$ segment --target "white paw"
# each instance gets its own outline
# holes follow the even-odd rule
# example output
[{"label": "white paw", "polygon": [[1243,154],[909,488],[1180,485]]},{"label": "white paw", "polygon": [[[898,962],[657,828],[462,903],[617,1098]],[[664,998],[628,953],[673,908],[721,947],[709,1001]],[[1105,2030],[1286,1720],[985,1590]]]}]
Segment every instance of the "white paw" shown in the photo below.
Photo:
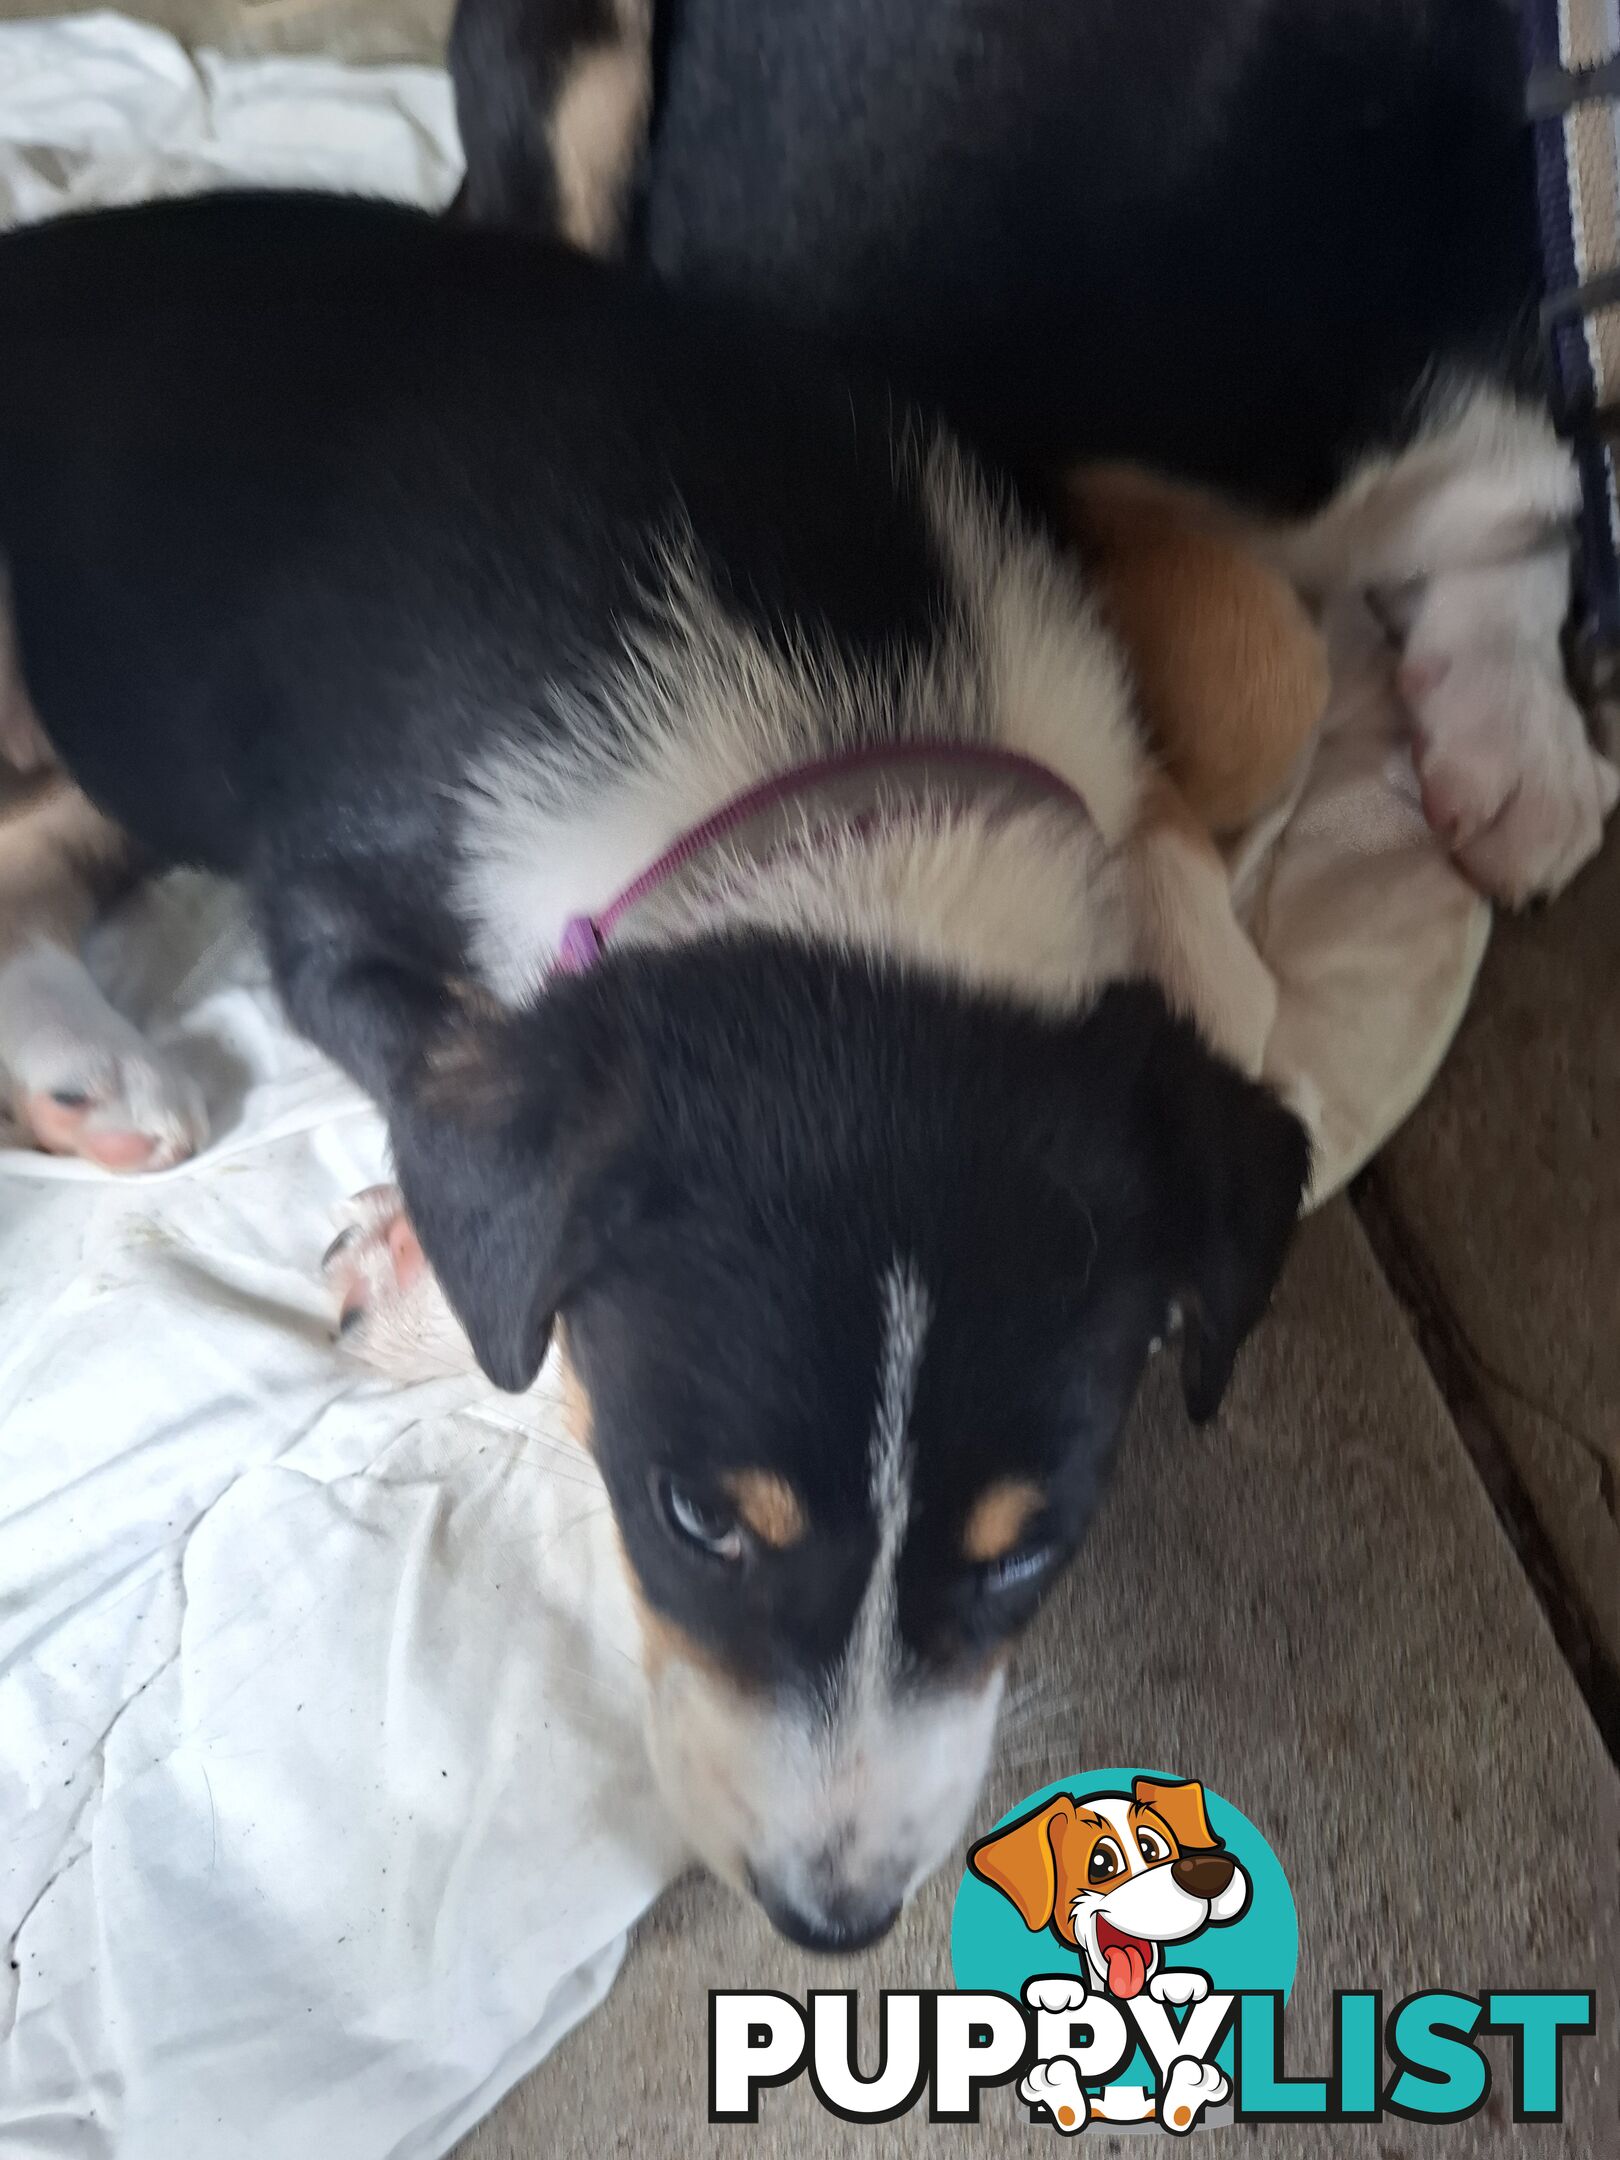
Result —
[{"label": "white paw", "polygon": [[1229,2094],[1229,2080],[1216,2065],[1202,2063],[1191,2057],[1181,2057],[1173,2063],[1160,2095],[1159,2118],[1164,2128],[1175,2135],[1185,2135],[1195,2127],[1205,2109],[1223,2102]]},{"label": "white paw", "polygon": [[[1046,2108],[1060,2132],[1073,2135],[1086,2127],[1090,2110],[1074,2062],[1061,2055],[1046,2062],[1038,2062],[1019,2080],[1018,2093],[1029,2106]],[[1029,1990],[1026,1985],[1025,1996],[1029,2000]]]},{"label": "white paw", "polygon": [[353,1196],[340,1212],[341,1228],[322,1259],[322,1274],[338,1300],[338,1333],[345,1352],[392,1377],[407,1380],[430,1379],[475,1368],[470,1344],[450,1309],[404,1213],[398,1187],[379,1184]]},{"label": "white paw", "polygon": [[1584,719],[1550,657],[1519,647],[1507,656],[1467,653],[1448,659],[1411,657],[1397,676],[1413,722],[1414,750],[1425,816],[1473,881],[1485,892],[1512,905],[1560,891],[1598,850],[1605,820],[1620,796],[1620,774],[1590,743]]},{"label": "white paw", "polygon": [[32,1144],[49,1153],[79,1156],[113,1172],[164,1170],[194,1154],[207,1137],[207,1117],[200,1091],[188,1074],[153,1048],[130,1022],[110,1006],[76,957],[61,949],[42,945],[15,955],[0,971],[0,1063],[8,1077],[12,1111]]},{"label": "white paw", "polygon": [[1023,1996],[1025,2003],[1035,2011],[1059,2015],[1080,2009],[1085,2005],[1088,1993],[1084,1975],[1050,1975],[1031,1978],[1024,1983]]},{"label": "white paw", "polygon": [[1201,1971],[1185,1968],[1166,1968],[1149,1981],[1148,1992],[1151,1998],[1162,2004],[1186,2005],[1203,2001],[1210,1991],[1210,1980]]}]

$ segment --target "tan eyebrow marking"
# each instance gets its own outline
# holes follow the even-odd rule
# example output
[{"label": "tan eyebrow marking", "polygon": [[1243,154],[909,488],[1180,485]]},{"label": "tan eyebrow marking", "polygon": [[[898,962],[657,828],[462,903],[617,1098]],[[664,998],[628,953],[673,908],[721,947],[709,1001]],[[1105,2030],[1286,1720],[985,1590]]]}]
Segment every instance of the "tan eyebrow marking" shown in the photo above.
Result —
[{"label": "tan eyebrow marking", "polygon": [[1015,1549],[1028,1525],[1044,1503],[1044,1492],[1028,1479],[1002,1479],[982,1490],[968,1513],[963,1534],[963,1555],[972,1562],[983,1563],[999,1560]]},{"label": "tan eyebrow marking", "polygon": [[756,1467],[727,1473],[720,1481],[736,1506],[742,1522],[758,1540],[780,1551],[801,1542],[809,1528],[804,1505],[792,1486],[777,1473]]}]

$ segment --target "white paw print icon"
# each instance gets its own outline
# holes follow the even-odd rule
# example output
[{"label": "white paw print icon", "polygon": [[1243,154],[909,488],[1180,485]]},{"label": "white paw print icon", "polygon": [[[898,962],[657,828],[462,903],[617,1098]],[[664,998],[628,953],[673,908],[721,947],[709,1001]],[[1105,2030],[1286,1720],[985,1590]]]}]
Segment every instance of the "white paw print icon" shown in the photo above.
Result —
[{"label": "white paw print icon", "polygon": [[1083,2008],[1088,1999],[1084,1977],[1076,1975],[1039,1975],[1026,1981],[1022,1990],[1025,2003],[1035,2011],[1058,2015]]},{"label": "white paw print icon", "polygon": [[1089,2107],[1074,2062],[1060,2055],[1048,2061],[1035,2063],[1019,2082],[1019,2095],[1029,2105],[1046,2107],[1060,2132],[1070,2136],[1084,2129],[1089,2118]]},{"label": "white paw print icon", "polygon": [[1186,2135],[1196,2125],[1205,2109],[1225,2101],[1230,2090],[1229,2079],[1215,2064],[1207,2064],[1190,2057],[1181,2057],[1174,2062],[1165,2080],[1159,2103],[1159,2116],[1162,2126],[1173,2134]]}]

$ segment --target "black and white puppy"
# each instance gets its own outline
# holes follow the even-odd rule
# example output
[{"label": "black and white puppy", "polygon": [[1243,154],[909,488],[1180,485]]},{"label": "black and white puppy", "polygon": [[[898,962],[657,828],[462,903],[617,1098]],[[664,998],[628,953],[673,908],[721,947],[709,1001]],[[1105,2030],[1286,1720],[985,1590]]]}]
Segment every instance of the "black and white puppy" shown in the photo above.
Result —
[{"label": "black and white puppy", "polygon": [[[803,1941],[846,1946],[875,1934],[957,1837],[986,1763],[1005,1648],[1086,1531],[1148,1348],[1179,1307],[1188,1407],[1209,1414],[1278,1270],[1307,1165],[1298,1122],[1170,1008],[1209,995],[1208,1029],[1241,1010],[1202,931],[1203,859],[1143,814],[1152,792],[1122,670],[1067,561],[952,440],[770,330],[566,252],[376,206],[286,197],[215,199],[80,219],[0,239],[0,525],[20,672],[0,707],[7,744],[46,775],[0,825],[0,1062],[34,1138],[124,1168],[172,1161],[199,1137],[187,1085],[103,1003],[76,956],[76,930],[125,846],[243,880],[291,1019],[371,1091],[387,1116],[409,1223],[387,1208],[338,1254],[362,1328],[445,1341],[450,1315],[500,1386],[529,1385],[557,1318],[647,1622],[651,1746],[674,1804],[704,1855]],[[679,852],[625,909],[613,903],[684,831],[752,802]],[[581,916],[601,933],[570,973]]]},{"label": "black and white puppy", "polygon": [[766,301],[938,404],[980,445],[1035,481],[1087,459],[1132,459],[1219,496],[1306,590],[1369,589],[1405,643],[1401,677],[1428,818],[1484,890],[1513,902],[1559,889],[1594,852],[1620,784],[1567,691],[1560,651],[1577,480],[1541,401],[1536,334],[1539,264],[1516,0],[797,0],[463,0],[451,45],[473,218],[554,226],[593,248],[620,245],[684,285]]}]

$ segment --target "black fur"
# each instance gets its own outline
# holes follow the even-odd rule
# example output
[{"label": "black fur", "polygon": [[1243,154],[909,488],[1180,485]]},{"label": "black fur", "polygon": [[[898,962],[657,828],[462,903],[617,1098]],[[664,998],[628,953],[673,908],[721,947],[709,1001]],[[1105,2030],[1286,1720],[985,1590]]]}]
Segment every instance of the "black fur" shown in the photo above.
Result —
[{"label": "black fur", "polygon": [[[638,1578],[652,1601],[731,1669],[760,1685],[822,1676],[841,1652],[872,1558],[868,1480],[881,1279],[898,1255],[913,1269],[932,1307],[912,1417],[914,1522],[901,1582],[901,1632],[919,1681],[961,1667],[1030,1615],[1042,1585],[1004,1594],[960,1555],[965,1518],[990,1478],[1029,1478],[1049,1499],[1027,1534],[1066,1558],[1091,1520],[1150,1341],[1183,1306],[1188,1409],[1209,1415],[1281,1263],[1306,1169],[1303,1132],[1266,1092],[1219,1065],[1145,985],[1111,988],[1083,1020],[1057,1022],[783,943],[732,941],[616,960],[505,1023],[475,1108],[394,1127],[410,1209],[445,1280],[512,1334],[527,1372],[550,1305],[566,1293],[569,1354],[593,1406],[593,1441]],[[816,1536],[755,1570],[750,1594],[667,1536],[655,1484],[663,1468],[719,1499],[724,1471],[765,1463],[805,1499]],[[535,1221],[558,1225],[566,1258],[536,1245]]]},{"label": "black fur", "polygon": [[[904,1642],[920,1670],[980,1656],[1030,1611],[1036,1588],[997,1595],[960,1551],[964,1514],[989,1479],[1028,1472],[1050,1496],[1038,1533],[1060,1558],[1084,1532],[1144,1356],[1174,1302],[1187,1314],[1189,1409],[1209,1413],[1277,1270],[1306,1169],[1302,1130],[1267,1093],[1223,1068],[1145,987],[1114,988],[1084,1020],[1047,1020],[870,962],[733,936],[660,955],[621,953],[504,1015],[480,992],[454,879],[456,801],[491,746],[572,727],[566,693],[595,685],[656,581],[656,545],[684,515],[726,604],[772,640],[829,639],[851,658],[934,637],[948,593],[896,436],[905,418],[780,337],[558,252],[362,204],[251,197],[121,212],[0,239],[0,524],[24,672],[54,746],[90,794],[160,859],[201,863],[246,881],[292,1018],[372,1092],[385,1110],[411,1219],[490,1376],[510,1389],[533,1378],[559,1310],[593,1404],[597,1449],[647,1599],[749,1676],[820,1670],[842,1637],[874,1531],[865,1502],[883,1272],[912,1264],[934,1309],[914,1412],[917,1476],[901,1593]],[[728,1585],[668,1532],[650,1478],[776,1464],[810,1500],[816,1536]]]},{"label": "black fur", "polygon": [[293,1018],[383,1101],[445,1011],[440,984],[465,970],[464,929],[432,864],[451,861],[454,794],[497,740],[555,728],[567,692],[591,681],[645,606],[654,548],[685,518],[728,603],[772,640],[811,622],[852,652],[925,639],[945,603],[920,509],[895,477],[895,415],[782,340],[522,238],[457,232],[408,211],[282,197],[208,200],[64,222],[0,241],[0,518],[24,674],[56,748],[86,791],[159,859],[197,863],[247,880]]},{"label": "black fur", "polygon": [[[1288,510],[1325,498],[1358,453],[1403,440],[1432,367],[1531,385],[1538,269],[1516,6],[1507,0],[802,0],[660,0],[656,16],[659,94],[634,249],[682,283],[771,303],[944,407],[981,442],[1036,477],[1086,456],[1130,456]],[[513,71],[480,66],[483,51],[551,52],[567,28],[556,0],[462,0],[455,75],[483,215],[529,216],[522,190],[484,166],[482,115],[512,96]]]}]

